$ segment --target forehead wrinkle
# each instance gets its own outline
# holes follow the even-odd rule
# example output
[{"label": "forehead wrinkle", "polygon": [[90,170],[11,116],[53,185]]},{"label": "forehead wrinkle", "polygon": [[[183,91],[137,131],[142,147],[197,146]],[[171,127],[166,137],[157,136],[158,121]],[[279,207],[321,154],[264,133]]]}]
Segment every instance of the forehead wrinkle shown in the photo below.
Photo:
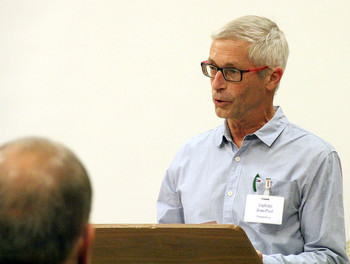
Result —
[{"label": "forehead wrinkle", "polygon": [[[249,53],[250,43],[246,41],[241,40],[223,39],[216,39],[218,40],[213,40],[212,44],[210,48],[210,54],[208,60],[213,62],[220,67],[231,67],[239,69],[243,67],[242,61],[245,60],[244,64],[251,63],[251,61],[249,57]],[[216,61],[218,57],[223,62]]]}]

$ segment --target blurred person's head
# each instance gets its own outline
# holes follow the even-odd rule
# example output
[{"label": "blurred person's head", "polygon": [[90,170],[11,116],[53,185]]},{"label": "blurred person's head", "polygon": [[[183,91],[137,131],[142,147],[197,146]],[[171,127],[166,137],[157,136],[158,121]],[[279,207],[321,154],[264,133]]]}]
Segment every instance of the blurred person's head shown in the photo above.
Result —
[{"label": "blurred person's head", "polygon": [[94,234],[94,228],[88,223],[92,196],[92,189],[88,175],[83,165],[73,153],[62,145],[42,138],[24,138],[6,144],[0,147],[0,263],[21,263],[50,264],[77,263],[88,263],[88,255]]}]

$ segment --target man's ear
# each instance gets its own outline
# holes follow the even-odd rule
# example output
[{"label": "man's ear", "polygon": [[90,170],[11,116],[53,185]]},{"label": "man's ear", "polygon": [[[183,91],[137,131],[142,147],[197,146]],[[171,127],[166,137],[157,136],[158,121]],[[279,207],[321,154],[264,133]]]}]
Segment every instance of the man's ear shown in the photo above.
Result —
[{"label": "man's ear", "polygon": [[84,231],[81,242],[81,246],[79,252],[79,264],[86,264],[90,263],[90,258],[91,248],[93,241],[95,237],[95,229],[93,225],[91,224],[87,224]]},{"label": "man's ear", "polygon": [[273,68],[273,72],[271,74],[270,72],[269,79],[267,85],[267,89],[270,91],[275,90],[275,89],[280,81],[282,77],[283,73],[283,69],[279,67],[275,67],[277,68]]}]

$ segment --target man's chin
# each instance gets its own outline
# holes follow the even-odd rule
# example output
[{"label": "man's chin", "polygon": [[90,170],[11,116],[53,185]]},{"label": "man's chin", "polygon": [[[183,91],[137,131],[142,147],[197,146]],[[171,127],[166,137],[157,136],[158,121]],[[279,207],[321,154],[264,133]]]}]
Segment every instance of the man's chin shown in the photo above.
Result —
[{"label": "man's chin", "polygon": [[216,107],[215,111],[216,115],[220,118],[227,118],[227,113],[221,109],[217,109]]}]

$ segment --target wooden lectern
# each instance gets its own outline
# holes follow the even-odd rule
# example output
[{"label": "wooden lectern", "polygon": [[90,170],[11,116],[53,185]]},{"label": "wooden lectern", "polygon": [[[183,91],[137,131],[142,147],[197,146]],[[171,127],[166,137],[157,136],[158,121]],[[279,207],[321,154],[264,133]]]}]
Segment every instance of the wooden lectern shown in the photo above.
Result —
[{"label": "wooden lectern", "polygon": [[220,225],[212,224],[196,225],[174,224],[123,224],[121,225],[95,225],[96,231],[96,236],[92,247],[91,258],[91,264],[141,263],[232,263],[262,264],[262,263],[256,252],[244,231],[240,227],[233,225]]}]

